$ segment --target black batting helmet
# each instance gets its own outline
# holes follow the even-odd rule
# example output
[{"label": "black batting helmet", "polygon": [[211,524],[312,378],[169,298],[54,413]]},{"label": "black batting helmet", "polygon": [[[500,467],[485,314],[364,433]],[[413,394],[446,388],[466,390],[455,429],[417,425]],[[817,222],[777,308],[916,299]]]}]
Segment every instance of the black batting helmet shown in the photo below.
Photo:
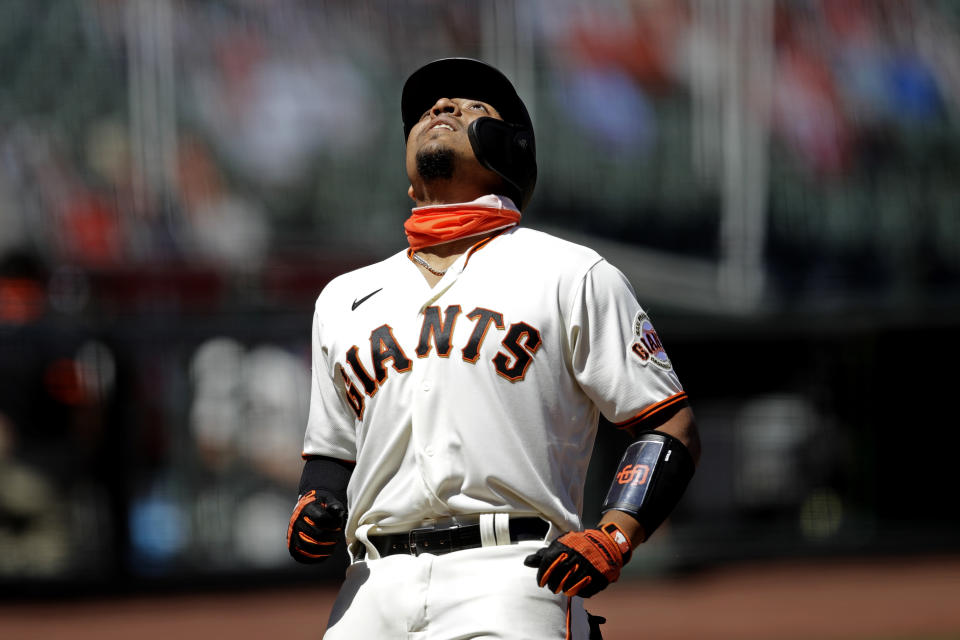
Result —
[{"label": "black batting helmet", "polygon": [[440,98],[467,98],[483,101],[496,108],[504,121],[486,117],[474,120],[468,128],[468,135],[475,155],[482,165],[502,177],[508,185],[508,195],[522,211],[532,196],[537,176],[535,141],[532,122],[524,104],[508,78],[496,68],[478,60],[460,57],[437,59],[425,65],[412,73],[404,85],[401,100],[401,111],[405,139],[423,114]]}]

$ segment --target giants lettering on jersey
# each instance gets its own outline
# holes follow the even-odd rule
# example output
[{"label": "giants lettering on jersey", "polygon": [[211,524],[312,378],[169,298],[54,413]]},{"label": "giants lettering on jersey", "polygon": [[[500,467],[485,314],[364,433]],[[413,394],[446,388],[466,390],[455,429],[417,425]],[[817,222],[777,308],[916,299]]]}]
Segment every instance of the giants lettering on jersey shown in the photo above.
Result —
[{"label": "giants lettering on jersey", "polygon": [[[510,382],[517,382],[523,380],[542,342],[540,331],[525,322],[512,323],[507,329],[501,312],[478,307],[463,316],[474,325],[466,342],[460,350],[463,362],[474,364],[479,360],[481,348],[491,327],[507,332],[501,343],[502,349],[490,360],[496,373]],[[358,419],[362,419],[365,406],[365,396],[373,397],[388,378],[388,364],[395,372],[402,373],[412,370],[413,363],[395,337],[391,326],[384,324],[372,330],[370,336],[370,368],[365,367],[360,358],[358,346],[351,346],[345,354],[346,363],[359,385],[347,374],[346,367],[339,367],[345,385],[347,400]],[[452,342],[454,328],[462,313],[460,305],[449,305],[441,312],[439,307],[431,306],[424,309],[418,344],[414,351],[417,358],[428,358],[433,350],[440,358],[449,358],[454,346]]]}]

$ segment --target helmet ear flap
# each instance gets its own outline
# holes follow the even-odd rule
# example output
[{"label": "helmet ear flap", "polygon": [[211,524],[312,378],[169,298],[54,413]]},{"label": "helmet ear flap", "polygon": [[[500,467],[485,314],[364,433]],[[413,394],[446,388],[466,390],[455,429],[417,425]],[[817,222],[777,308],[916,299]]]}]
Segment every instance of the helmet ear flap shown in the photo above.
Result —
[{"label": "helmet ear flap", "polygon": [[468,136],[475,155],[481,165],[502,177],[507,183],[512,193],[507,194],[522,211],[532,196],[537,176],[535,141],[532,129],[519,125],[507,123],[490,117],[483,117],[475,120],[468,126]]}]

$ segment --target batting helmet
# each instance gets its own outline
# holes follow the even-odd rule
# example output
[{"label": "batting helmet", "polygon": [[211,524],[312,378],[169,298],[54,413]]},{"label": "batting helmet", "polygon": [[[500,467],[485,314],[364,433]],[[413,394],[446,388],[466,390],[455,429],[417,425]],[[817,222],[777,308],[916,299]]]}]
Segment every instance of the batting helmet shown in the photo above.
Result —
[{"label": "batting helmet", "polygon": [[481,164],[504,179],[508,187],[508,195],[522,211],[531,198],[537,178],[536,152],[533,125],[525,106],[508,78],[496,68],[475,59],[456,57],[436,60],[425,65],[411,74],[402,89],[401,110],[405,139],[426,110],[433,106],[439,98],[467,98],[483,101],[496,108],[504,121],[487,117],[475,119],[468,128],[468,134],[474,153]]}]

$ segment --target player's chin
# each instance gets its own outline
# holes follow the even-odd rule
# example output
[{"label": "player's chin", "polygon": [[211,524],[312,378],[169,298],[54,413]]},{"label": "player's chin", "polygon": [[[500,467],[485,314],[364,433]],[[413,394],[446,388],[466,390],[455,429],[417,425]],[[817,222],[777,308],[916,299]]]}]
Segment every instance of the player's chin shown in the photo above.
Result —
[{"label": "player's chin", "polygon": [[442,131],[448,135],[434,133],[430,134],[416,146],[414,158],[422,158],[425,156],[444,155],[456,153],[457,147],[455,139],[452,139],[451,132],[447,131]]}]

